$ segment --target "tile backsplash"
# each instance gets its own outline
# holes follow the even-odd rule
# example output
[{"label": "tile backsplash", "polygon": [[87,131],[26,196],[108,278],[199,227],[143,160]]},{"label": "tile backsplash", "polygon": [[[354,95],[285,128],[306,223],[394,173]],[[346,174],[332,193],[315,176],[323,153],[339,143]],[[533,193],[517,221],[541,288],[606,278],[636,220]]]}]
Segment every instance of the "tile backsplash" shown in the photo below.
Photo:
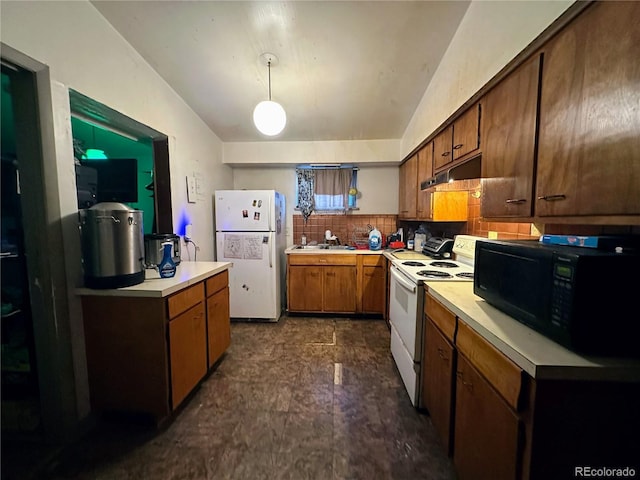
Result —
[{"label": "tile backsplash", "polygon": [[386,236],[397,231],[399,227],[403,228],[406,236],[410,229],[414,231],[422,224],[426,225],[431,236],[438,236],[452,238],[459,234],[463,234],[502,239],[538,239],[541,234],[606,235],[625,234],[640,235],[640,226],[579,225],[535,224],[527,222],[487,222],[480,217],[481,184],[479,179],[457,181],[452,183],[439,185],[437,190],[465,190],[469,191],[468,204],[468,220],[464,222],[420,222],[399,220],[397,215],[362,215],[358,214],[334,215],[311,214],[306,225],[303,220],[300,214],[293,214],[294,243],[299,244],[303,233],[307,236],[307,242],[316,241],[322,244],[326,230],[331,230],[343,244],[353,244],[355,240],[366,242],[368,237],[368,225],[374,226]]},{"label": "tile backsplash", "polygon": [[397,215],[330,214],[326,215],[313,213],[305,225],[302,215],[293,214],[293,240],[295,244],[300,244],[302,234],[306,235],[308,243],[314,241],[323,243],[326,230],[331,230],[332,234],[337,236],[342,244],[353,244],[356,240],[360,242],[368,242],[369,225],[376,228],[384,235],[397,231]]}]

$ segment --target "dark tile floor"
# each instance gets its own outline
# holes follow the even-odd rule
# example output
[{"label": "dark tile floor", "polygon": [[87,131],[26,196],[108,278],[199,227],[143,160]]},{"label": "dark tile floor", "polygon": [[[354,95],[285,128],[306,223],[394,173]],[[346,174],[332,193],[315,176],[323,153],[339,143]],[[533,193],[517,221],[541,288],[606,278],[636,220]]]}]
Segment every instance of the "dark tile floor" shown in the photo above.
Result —
[{"label": "dark tile floor", "polygon": [[455,477],[451,463],[439,443],[429,418],[415,410],[409,400],[389,351],[389,332],[384,320],[284,317],[278,324],[232,323],[232,345],[215,370],[203,383],[168,427],[160,431],[121,422],[101,422],[89,436],[57,457],[39,478],[64,479],[252,479],[407,479],[449,479]]}]

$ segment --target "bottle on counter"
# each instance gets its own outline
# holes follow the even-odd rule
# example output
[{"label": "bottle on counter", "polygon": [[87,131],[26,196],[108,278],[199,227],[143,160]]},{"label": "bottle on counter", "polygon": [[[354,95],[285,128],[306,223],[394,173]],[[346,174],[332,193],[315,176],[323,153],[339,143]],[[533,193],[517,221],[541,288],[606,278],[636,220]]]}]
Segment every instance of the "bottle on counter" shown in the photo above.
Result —
[{"label": "bottle on counter", "polygon": [[173,260],[172,250],[173,246],[173,242],[162,242],[163,252],[163,259],[157,267],[159,274],[161,278],[170,278],[175,276],[176,270],[176,266]]},{"label": "bottle on counter", "polygon": [[375,228],[370,231],[369,236],[369,249],[372,250],[377,250],[381,249],[382,245],[382,240],[381,233]]},{"label": "bottle on counter", "polygon": [[305,246],[307,243],[307,238],[305,234],[304,233],[301,237],[301,245]]}]

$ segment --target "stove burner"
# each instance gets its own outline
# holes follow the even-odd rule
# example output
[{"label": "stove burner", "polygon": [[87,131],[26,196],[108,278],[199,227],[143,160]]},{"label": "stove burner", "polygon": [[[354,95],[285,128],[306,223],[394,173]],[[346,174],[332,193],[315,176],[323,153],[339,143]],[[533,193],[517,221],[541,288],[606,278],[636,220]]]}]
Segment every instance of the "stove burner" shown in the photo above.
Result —
[{"label": "stove burner", "polygon": [[421,270],[423,271],[418,271],[417,274],[418,275],[430,278],[453,278],[451,277],[453,276],[448,273],[440,271],[432,270]]},{"label": "stove burner", "polygon": [[456,268],[459,266],[456,264],[451,262],[443,261],[434,261],[436,262],[431,262],[430,265],[434,267],[445,268]]},{"label": "stove burner", "polygon": [[402,262],[402,264],[408,266],[419,267],[426,266],[424,263],[416,261],[404,261],[406,262]]},{"label": "stove burner", "polygon": [[474,274],[473,273],[465,272],[463,273],[459,273],[455,275],[458,277],[468,279],[472,279],[474,278]]}]

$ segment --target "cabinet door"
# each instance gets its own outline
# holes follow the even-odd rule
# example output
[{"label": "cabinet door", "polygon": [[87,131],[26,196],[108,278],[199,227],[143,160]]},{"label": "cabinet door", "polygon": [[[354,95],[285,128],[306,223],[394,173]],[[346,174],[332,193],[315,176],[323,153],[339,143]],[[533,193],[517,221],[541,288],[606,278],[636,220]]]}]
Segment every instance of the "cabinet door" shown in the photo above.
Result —
[{"label": "cabinet door", "polygon": [[323,280],[323,294],[324,298],[323,307],[323,311],[329,312],[350,313],[355,313],[356,309],[356,266],[325,266],[323,269],[324,282]]},{"label": "cabinet door", "polygon": [[427,214],[429,198],[427,192],[420,190],[420,183],[432,177],[433,175],[433,141],[421,149],[418,153],[417,203],[417,219],[424,219],[428,218]]},{"label": "cabinet door", "polygon": [[324,267],[314,266],[290,266],[288,273],[288,296],[289,310],[293,312],[318,312],[322,311],[323,302],[322,273]]},{"label": "cabinet door", "polygon": [[384,267],[372,266],[363,266],[363,270],[362,307],[363,313],[376,313],[383,314],[385,311],[385,296],[386,280]]},{"label": "cabinet door", "polygon": [[448,454],[451,454],[452,406],[452,401],[454,362],[454,348],[445,338],[435,326],[431,320],[427,319],[423,355],[422,386],[422,396],[424,404],[428,411],[432,421]]},{"label": "cabinet door", "polygon": [[431,191],[429,197],[429,214],[428,218],[434,221],[466,221],[468,217],[468,191]]},{"label": "cabinet door", "polygon": [[439,169],[446,166],[453,161],[452,149],[453,141],[453,127],[452,125],[448,127],[434,138],[434,155],[433,164],[434,172],[438,172]]},{"label": "cabinet door", "polygon": [[230,328],[229,297],[229,290],[228,286],[207,298],[207,326],[208,348],[208,366],[211,367],[219,359],[229,346],[231,341]]},{"label": "cabinet door", "polygon": [[519,419],[482,376],[475,370],[464,356],[459,354],[457,358],[454,445],[453,457],[454,465],[461,480],[483,478],[512,480],[516,478],[519,454]]},{"label": "cabinet door", "polygon": [[455,120],[453,127],[453,147],[452,145],[453,156],[452,160],[454,161],[478,149],[480,144],[480,133],[479,129],[480,113],[480,105],[478,104],[465,111],[459,118]]},{"label": "cabinet door", "polygon": [[400,209],[399,216],[403,218],[416,218],[418,183],[418,160],[416,154],[400,166],[400,186],[399,190],[400,194]]},{"label": "cabinet door", "polygon": [[174,411],[189,393],[207,373],[207,339],[205,321],[205,312],[204,301],[200,303],[173,319],[169,322],[170,362],[172,393],[172,406]]},{"label": "cabinet door", "polygon": [[540,128],[535,211],[537,216],[588,215],[617,215],[640,214],[640,189],[637,182],[640,177],[640,112],[640,63],[637,58],[640,47],[640,29],[637,22],[640,17],[640,2],[596,2],[564,29],[545,46],[540,106]]},{"label": "cabinet door", "polygon": [[482,129],[483,135],[482,168],[482,190],[481,213],[483,217],[527,217],[533,215],[533,181],[534,177],[538,84],[541,57],[537,54],[502,81],[486,95],[483,101]]}]

